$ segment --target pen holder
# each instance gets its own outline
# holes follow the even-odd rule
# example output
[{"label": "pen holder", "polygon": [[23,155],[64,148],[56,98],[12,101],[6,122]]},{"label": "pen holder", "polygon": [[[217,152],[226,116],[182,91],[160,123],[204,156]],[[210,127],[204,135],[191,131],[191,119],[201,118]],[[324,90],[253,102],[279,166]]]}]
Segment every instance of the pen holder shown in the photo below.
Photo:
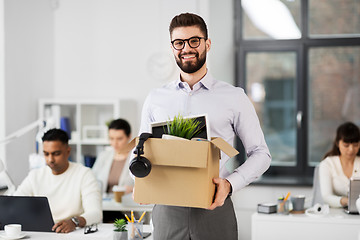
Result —
[{"label": "pen holder", "polygon": [[286,215],[289,214],[290,210],[290,201],[288,200],[285,201],[281,199],[278,200],[277,208],[277,212],[278,214],[282,214]]},{"label": "pen holder", "polygon": [[127,226],[128,232],[128,240],[134,240],[143,239],[143,223],[136,222],[134,223],[128,222]]}]

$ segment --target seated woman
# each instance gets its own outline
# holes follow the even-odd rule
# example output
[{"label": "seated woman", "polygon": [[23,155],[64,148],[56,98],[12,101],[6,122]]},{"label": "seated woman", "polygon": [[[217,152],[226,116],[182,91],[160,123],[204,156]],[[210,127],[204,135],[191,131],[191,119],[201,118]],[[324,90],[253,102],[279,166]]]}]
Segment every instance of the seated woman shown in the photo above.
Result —
[{"label": "seated woman", "polygon": [[324,159],[319,166],[319,178],[321,193],[324,202],[332,207],[344,207],[348,205],[349,179],[353,177],[360,177],[360,132],[358,127],[354,124],[350,122],[346,122],[338,127],[335,140],[332,149],[325,155]]},{"label": "seated woman", "polygon": [[133,180],[130,176],[129,171],[129,162],[128,158],[130,155],[128,151],[127,146],[131,137],[131,128],[129,124],[126,120],[122,119],[116,119],[110,123],[108,132],[111,148],[109,148],[99,154],[92,169],[95,174],[97,179],[102,182],[102,188],[103,192],[112,192],[113,185],[118,185],[125,188],[125,193],[131,193],[134,185]]}]

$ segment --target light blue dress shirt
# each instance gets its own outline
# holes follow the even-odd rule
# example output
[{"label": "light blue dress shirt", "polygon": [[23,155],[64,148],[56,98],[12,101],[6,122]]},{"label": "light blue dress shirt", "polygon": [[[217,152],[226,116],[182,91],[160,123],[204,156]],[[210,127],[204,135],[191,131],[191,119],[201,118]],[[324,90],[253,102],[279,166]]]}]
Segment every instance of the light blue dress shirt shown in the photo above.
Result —
[{"label": "light blue dress shirt", "polygon": [[150,123],[162,121],[167,121],[180,113],[184,116],[207,114],[210,127],[210,131],[211,137],[221,137],[231,145],[234,143],[235,134],[241,139],[248,158],[245,163],[236,169],[232,173],[228,171],[225,165],[229,158],[225,153],[221,152],[220,169],[220,177],[225,178],[231,183],[233,192],[241,189],[259,177],[270,167],[271,157],[262,132],[256,112],[252,104],[242,88],[235,87],[227,83],[215,80],[208,72],[199,82],[194,85],[192,90],[186,82],[182,82],[180,78],[160,88],[152,90],[147,97],[144,103],[142,112],[140,132],[151,132]]}]

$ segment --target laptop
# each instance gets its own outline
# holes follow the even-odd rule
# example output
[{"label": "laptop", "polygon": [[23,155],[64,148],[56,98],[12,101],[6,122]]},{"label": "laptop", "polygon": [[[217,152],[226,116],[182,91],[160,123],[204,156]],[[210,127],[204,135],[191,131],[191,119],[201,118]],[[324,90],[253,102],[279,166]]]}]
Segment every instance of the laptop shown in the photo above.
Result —
[{"label": "laptop", "polygon": [[52,232],[52,228],[54,223],[47,197],[40,197],[18,196],[0,196],[0,230],[3,230],[5,225],[10,224],[22,224],[22,231],[31,231]]},{"label": "laptop", "polygon": [[350,185],[348,197],[348,206],[349,207],[345,208],[345,212],[349,214],[359,214],[359,213],[356,206],[356,201],[359,197],[360,193],[360,178],[354,178],[350,179]]}]

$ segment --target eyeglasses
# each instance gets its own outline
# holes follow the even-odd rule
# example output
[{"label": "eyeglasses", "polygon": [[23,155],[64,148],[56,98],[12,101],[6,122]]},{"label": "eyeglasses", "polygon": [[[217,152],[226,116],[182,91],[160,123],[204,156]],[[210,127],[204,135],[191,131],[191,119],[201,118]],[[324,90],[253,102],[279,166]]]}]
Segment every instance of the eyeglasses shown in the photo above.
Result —
[{"label": "eyeglasses", "polygon": [[174,49],[178,50],[182,50],[185,46],[185,42],[189,43],[188,44],[191,48],[195,48],[199,47],[201,39],[207,40],[206,38],[202,37],[192,37],[188,39],[176,39],[172,41],[171,42]]},{"label": "eyeglasses", "polygon": [[93,225],[85,226],[84,230],[84,234],[86,234],[93,233],[98,231],[97,224],[91,224]]}]

